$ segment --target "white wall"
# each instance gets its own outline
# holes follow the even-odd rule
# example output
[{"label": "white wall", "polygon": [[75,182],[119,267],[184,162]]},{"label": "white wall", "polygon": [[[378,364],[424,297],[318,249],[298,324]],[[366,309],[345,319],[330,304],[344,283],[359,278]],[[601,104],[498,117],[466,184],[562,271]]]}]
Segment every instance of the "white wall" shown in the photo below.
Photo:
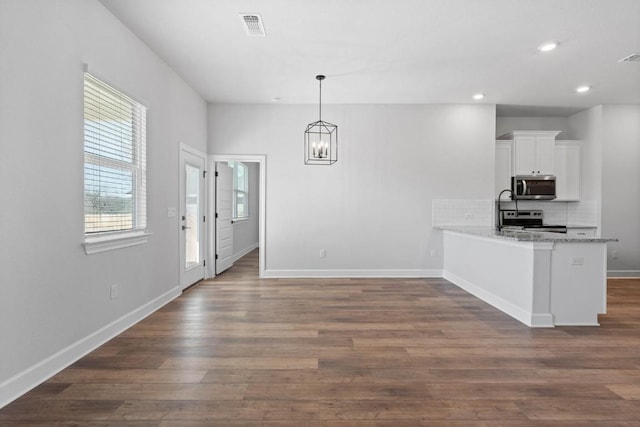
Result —
[{"label": "white wall", "polygon": [[[602,160],[603,140],[602,106],[597,106],[571,116],[569,119],[569,123],[572,133],[576,139],[582,140],[581,153],[580,199],[585,202],[592,201],[596,201],[599,207],[602,195]],[[597,226],[601,228],[601,221],[599,213]]]},{"label": "white wall", "polygon": [[[495,105],[323,105],[323,119],[339,126],[339,161],[331,166],[305,166],[303,162],[303,132],[306,124],[317,119],[317,105],[225,105],[209,104],[209,154],[266,154],[266,270],[271,275],[416,275],[441,274],[442,258],[429,256],[432,247],[442,254],[441,233],[431,230],[432,199],[489,199],[493,197],[494,173]],[[319,258],[320,249],[326,249],[326,258]]]},{"label": "white wall", "polygon": [[640,276],[640,105],[605,105],[602,109],[603,119],[602,172],[602,232],[603,236],[619,238],[619,242],[609,243],[608,260],[608,267],[612,275],[629,276]]},{"label": "white wall", "polygon": [[[163,295],[176,295],[179,283],[178,218],[167,218],[167,207],[178,207],[179,141],[206,152],[206,103],[149,49],[106,10],[99,2],[91,0],[3,0],[0,4],[0,180],[2,199],[0,215],[0,406],[53,372],[48,372],[71,355],[70,346],[81,352],[102,328]],[[148,227],[152,234],[149,244],[88,256],[83,251],[83,63],[88,64],[90,71],[148,105]],[[114,283],[120,286],[119,299],[109,300],[109,286]]]},{"label": "white wall", "polygon": [[259,168],[260,164],[257,162],[243,162],[248,168],[249,180],[248,184],[249,198],[249,216],[246,220],[236,221],[233,226],[233,245],[234,259],[237,259],[258,246],[259,240],[259,175],[260,173]]}]

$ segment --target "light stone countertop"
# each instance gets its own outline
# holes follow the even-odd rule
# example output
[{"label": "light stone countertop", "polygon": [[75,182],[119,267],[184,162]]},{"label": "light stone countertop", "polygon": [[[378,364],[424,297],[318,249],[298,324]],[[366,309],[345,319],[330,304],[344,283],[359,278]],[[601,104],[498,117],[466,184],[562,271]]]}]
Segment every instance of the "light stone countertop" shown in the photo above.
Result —
[{"label": "light stone countertop", "polygon": [[499,231],[492,227],[487,227],[451,226],[443,226],[438,228],[445,231],[452,231],[482,237],[523,242],[543,242],[566,243],[602,243],[619,241],[614,238],[606,238],[583,236],[577,236],[567,237],[565,233],[540,232],[517,230],[503,230]]}]

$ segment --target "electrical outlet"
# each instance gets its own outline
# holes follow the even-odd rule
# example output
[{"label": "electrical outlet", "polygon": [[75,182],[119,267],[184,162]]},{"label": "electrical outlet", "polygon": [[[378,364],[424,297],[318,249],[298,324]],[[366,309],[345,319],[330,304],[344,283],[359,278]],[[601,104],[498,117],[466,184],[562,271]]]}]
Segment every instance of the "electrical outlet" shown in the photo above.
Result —
[{"label": "electrical outlet", "polygon": [[110,288],[110,299],[116,299],[118,298],[119,290],[118,284],[112,284]]},{"label": "electrical outlet", "polygon": [[321,249],[319,254],[320,258],[325,258],[326,256],[326,249]]},{"label": "electrical outlet", "polygon": [[617,259],[618,257],[618,251],[614,249],[615,250],[612,250],[611,254],[611,258],[613,259]]},{"label": "electrical outlet", "polygon": [[430,252],[430,256],[433,257],[437,257],[438,253],[437,249],[431,249]]}]

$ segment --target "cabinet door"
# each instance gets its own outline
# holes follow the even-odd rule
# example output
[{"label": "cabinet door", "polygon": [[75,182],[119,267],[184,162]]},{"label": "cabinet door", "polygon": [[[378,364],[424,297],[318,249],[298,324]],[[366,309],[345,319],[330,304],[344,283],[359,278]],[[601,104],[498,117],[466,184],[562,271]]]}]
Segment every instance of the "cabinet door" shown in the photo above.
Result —
[{"label": "cabinet door", "polygon": [[561,201],[578,201],[580,194],[580,188],[579,184],[580,180],[580,144],[557,144],[554,151],[555,157],[556,192],[557,196],[556,200]]},{"label": "cabinet door", "polygon": [[512,172],[511,155],[512,157],[512,145],[511,141],[496,141],[495,160],[495,193],[496,199],[502,190],[510,188],[510,184]]},{"label": "cabinet door", "polygon": [[555,167],[554,166],[554,158],[555,136],[538,136],[536,139],[536,161],[535,174],[551,175],[554,174]]},{"label": "cabinet door", "polygon": [[536,140],[538,139],[534,136],[518,136],[514,138],[514,145],[513,149],[514,153],[514,169],[515,175],[531,175],[536,173],[537,167],[536,159],[537,155]]}]

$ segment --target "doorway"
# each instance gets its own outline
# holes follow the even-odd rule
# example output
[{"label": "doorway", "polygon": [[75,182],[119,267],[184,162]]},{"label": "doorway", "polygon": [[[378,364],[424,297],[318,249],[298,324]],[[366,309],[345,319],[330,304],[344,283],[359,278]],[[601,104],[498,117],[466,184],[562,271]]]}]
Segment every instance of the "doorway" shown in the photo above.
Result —
[{"label": "doorway", "polygon": [[[231,223],[227,216],[227,202],[228,196],[222,196],[221,200],[217,200],[222,194],[229,191],[229,184],[222,184],[223,188],[218,189],[220,183],[225,182],[225,178],[221,178],[219,172],[217,177],[212,173],[209,182],[209,210],[212,222],[208,236],[208,261],[212,267],[209,271],[214,275],[228,267],[230,261],[232,264],[236,257],[243,255],[243,247],[231,249],[231,259],[229,259],[229,250],[223,241],[233,234],[233,230],[229,231],[225,229],[225,224],[217,221]],[[257,218],[257,228],[259,253],[258,258],[259,269],[258,273],[259,277],[264,277],[266,261],[266,234],[265,226],[266,202],[265,198],[266,156],[262,155],[209,155],[208,170],[216,170],[217,164],[227,164],[231,161],[251,165],[252,175],[257,176],[257,181],[253,189],[257,194],[255,201],[248,206],[249,211]],[[240,230],[250,221],[235,221],[231,226]],[[230,220],[234,220],[233,215]]]},{"label": "doorway", "polygon": [[205,277],[206,258],[205,249],[205,226],[206,218],[205,214],[206,200],[206,155],[186,145],[181,144],[180,159],[180,222],[180,285],[183,290]]}]

